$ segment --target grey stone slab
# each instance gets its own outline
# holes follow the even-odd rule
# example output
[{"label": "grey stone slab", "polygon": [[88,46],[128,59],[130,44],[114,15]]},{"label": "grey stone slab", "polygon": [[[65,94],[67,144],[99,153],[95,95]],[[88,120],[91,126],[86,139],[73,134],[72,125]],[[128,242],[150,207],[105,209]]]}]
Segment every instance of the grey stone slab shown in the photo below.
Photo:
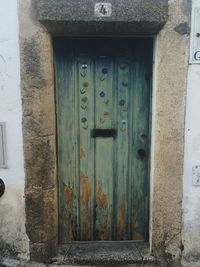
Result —
[{"label": "grey stone slab", "polygon": [[[45,25],[49,32],[56,35],[61,34],[115,34],[119,33],[124,34],[153,34],[158,32],[166,22],[168,17],[168,0],[111,0],[107,1],[85,0],[61,0],[57,1],[53,0],[32,0],[36,8],[38,20]],[[99,2],[109,2],[112,6],[112,12],[110,16],[101,17],[95,16],[95,4]]]},{"label": "grey stone slab", "polygon": [[136,244],[135,242],[136,246],[140,253],[143,259],[143,263],[145,264],[149,263],[148,264],[152,263],[155,264],[154,266],[158,266],[156,264],[157,260],[154,256],[151,255],[149,245],[147,242],[136,242]]},{"label": "grey stone slab", "polygon": [[71,248],[72,247],[72,243],[66,243],[68,244],[60,245],[59,247],[59,251],[58,252],[60,256],[65,256]]},{"label": "grey stone slab", "polygon": [[140,253],[142,256],[143,257],[144,257],[150,254],[149,244],[146,242],[135,242],[135,244],[137,248],[140,252]]},{"label": "grey stone slab", "polygon": [[117,266],[119,263],[122,267],[122,264],[135,263],[139,263],[143,261],[143,259],[135,244],[132,242],[99,242],[94,243],[83,243],[73,244],[70,249],[66,254],[64,261],[68,264],[71,263],[82,264],[86,264],[107,266],[113,265]]}]

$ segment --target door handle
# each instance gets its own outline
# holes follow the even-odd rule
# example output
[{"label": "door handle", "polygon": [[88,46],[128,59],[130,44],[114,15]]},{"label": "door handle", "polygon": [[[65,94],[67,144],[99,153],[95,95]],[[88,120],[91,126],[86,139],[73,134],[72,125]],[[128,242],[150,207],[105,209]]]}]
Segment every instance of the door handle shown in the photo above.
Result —
[{"label": "door handle", "polygon": [[106,138],[113,137],[111,138],[116,138],[117,136],[117,130],[115,129],[95,129],[91,130],[91,137],[94,138],[101,137]]},{"label": "door handle", "polygon": [[137,153],[140,158],[142,159],[146,156],[146,152],[145,149],[139,148],[141,149],[138,149]]}]

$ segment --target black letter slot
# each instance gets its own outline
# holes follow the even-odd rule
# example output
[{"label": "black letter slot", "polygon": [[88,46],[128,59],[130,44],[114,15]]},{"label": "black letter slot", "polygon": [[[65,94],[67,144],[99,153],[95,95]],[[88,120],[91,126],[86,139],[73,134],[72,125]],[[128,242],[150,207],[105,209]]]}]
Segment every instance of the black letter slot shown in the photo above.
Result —
[{"label": "black letter slot", "polygon": [[106,138],[111,137],[115,138],[117,135],[117,130],[115,129],[94,129],[92,130],[91,131],[91,137],[94,138],[101,137]]}]

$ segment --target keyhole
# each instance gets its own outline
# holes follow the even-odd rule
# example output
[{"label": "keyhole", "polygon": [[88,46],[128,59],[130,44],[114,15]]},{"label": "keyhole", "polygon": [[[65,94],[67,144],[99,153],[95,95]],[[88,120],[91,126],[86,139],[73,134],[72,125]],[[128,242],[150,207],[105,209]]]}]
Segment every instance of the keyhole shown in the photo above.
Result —
[{"label": "keyhole", "polygon": [[144,149],[138,149],[137,154],[138,152],[138,156],[142,159],[145,157],[145,153],[146,154]]}]

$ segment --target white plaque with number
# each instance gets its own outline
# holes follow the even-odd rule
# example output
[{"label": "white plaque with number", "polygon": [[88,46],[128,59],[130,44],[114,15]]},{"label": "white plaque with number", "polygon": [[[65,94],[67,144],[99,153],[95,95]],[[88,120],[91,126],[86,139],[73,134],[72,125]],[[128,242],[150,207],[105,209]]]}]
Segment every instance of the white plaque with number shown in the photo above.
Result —
[{"label": "white plaque with number", "polygon": [[191,35],[190,52],[190,63],[200,64],[200,6],[198,7],[194,7],[192,11],[192,20]]},{"label": "white plaque with number", "polygon": [[110,3],[100,2],[102,3],[96,3],[95,6],[95,16],[98,17],[110,17],[112,13],[112,4]]}]

